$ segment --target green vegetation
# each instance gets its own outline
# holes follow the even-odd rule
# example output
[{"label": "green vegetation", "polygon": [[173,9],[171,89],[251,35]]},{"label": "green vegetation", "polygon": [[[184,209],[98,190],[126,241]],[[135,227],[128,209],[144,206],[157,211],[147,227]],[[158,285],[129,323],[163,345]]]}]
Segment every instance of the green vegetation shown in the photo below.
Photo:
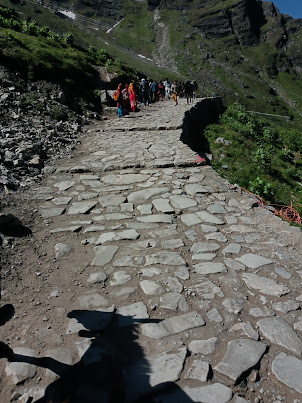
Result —
[{"label": "green vegetation", "polygon": [[[213,167],[232,183],[236,183],[242,187],[260,196],[270,203],[290,205],[291,201],[295,205],[301,206],[297,209],[302,215],[302,138],[299,131],[295,129],[290,121],[283,123],[277,118],[274,123],[265,119],[258,119],[248,113],[243,105],[235,103],[221,116],[220,124],[211,125],[207,127],[205,134],[213,154]],[[216,143],[215,140],[220,137],[232,143],[227,146],[222,143]]]}]

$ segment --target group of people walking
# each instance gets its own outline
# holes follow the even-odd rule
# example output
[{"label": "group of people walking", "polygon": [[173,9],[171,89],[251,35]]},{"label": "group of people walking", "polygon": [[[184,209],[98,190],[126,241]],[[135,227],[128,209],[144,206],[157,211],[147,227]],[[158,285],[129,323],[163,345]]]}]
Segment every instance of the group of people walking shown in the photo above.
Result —
[{"label": "group of people walking", "polygon": [[117,89],[114,94],[114,98],[117,102],[118,114],[119,117],[123,116],[132,111],[133,112],[137,111],[137,105],[140,101],[146,108],[146,106],[159,101],[169,100],[172,99],[178,106],[178,99],[184,97],[187,99],[187,103],[192,102],[196,97],[196,92],[198,88],[196,81],[188,81],[185,83],[179,83],[175,80],[172,84],[167,78],[158,82],[154,80],[150,80],[143,78],[138,86],[132,83],[128,86],[127,83],[123,88],[123,84],[119,84]]}]

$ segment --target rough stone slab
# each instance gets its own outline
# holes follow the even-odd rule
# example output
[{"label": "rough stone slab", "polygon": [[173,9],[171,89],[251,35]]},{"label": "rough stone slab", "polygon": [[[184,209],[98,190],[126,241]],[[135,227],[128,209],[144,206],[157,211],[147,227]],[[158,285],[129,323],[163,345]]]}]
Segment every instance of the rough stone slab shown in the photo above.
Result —
[{"label": "rough stone slab", "polygon": [[105,226],[99,225],[92,225],[88,227],[82,232],[84,233],[95,232],[99,232],[105,230]]},{"label": "rough stone slab", "polygon": [[177,292],[170,292],[160,297],[160,306],[163,308],[176,311],[179,310],[183,312],[187,312],[189,310],[189,306],[184,296]]},{"label": "rough stone slab", "polygon": [[214,214],[226,214],[227,212],[222,205],[218,204],[213,204],[211,205],[206,209],[211,213]]},{"label": "rough stone slab", "polygon": [[222,254],[227,257],[231,256],[235,254],[239,254],[241,250],[241,245],[236,243],[230,243],[229,245],[222,250]]},{"label": "rough stone slab", "polygon": [[272,371],[279,381],[293,389],[302,394],[302,385],[301,381],[302,377],[302,361],[294,357],[281,353],[273,360],[272,367]]},{"label": "rough stone slab", "polygon": [[212,403],[224,403],[229,402],[233,395],[232,389],[229,388],[219,383],[214,384],[201,387],[187,387],[189,386],[184,387],[184,391],[187,395],[193,402]]},{"label": "rough stone slab", "polygon": [[188,370],[185,376],[185,379],[196,379],[202,382],[207,382],[209,374],[210,368],[209,363],[198,360],[194,360],[192,363],[192,367]]},{"label": "rough stone slab", "polygon": [[128,229],[130,230],[126,230],[119,232],[113,232],[105,233],[101,234],[95,243],[96,245],[103,244],[107,242],[110,242],[124,240],[135,240],[139,238],[140,234],[134,229]]},{"label": "rough stone slab", "polygon": [[201,278],[201,281],[196,282],[191,287],[190,285],[189,290],[196,293],[200,298],[205,299],[214,299],[216,295],[221,296],[223,296],[223,294],[219,286],[218,286],[209,280],[202,280]]},{"label": "rough stone slab", "polygon": [[190,343],[189,344],[188,348],[191,353],[196,354],[201,354],[206,355],[210,354],[214,352],[217,344],[218,342],[218,338],[214,337],[206,340],[195,340]]},{"label": "rough stone slab", "polygon": [[204,222],[212,224],[221,225],[225,224],[224,223],[224,221],[218,217],[206,211],[198,211],[200,212],[196,212],[197,216]]},{"label": "rough stone slab", "polygon": [[115,246],[97,246],[93,248],[96,256],[91,264],[94,265],[99,266],[103,266],[110,262],[116,253],[119,247]]},{"label": "rough stone slab", "polygon": [[[168,383],[177,381],[183,368],[184,362],[186,355],[186,349],[185,347],[175,352],[167,352],[152,356],[146,357],[146,358],[135,363],[126,369],[125,374],[125,380],[127,387],[126,402],[143,401],[143,395],[148,394],[153,388],[163,386]],[[141,369],[145,367],[148,367],[148,377]]]},{"label": "rough stone slab", "polygon": [[246,266],[241,263],[237,262],[234,260],[230,258],[224,258],[224,262],[228,268],[229,268],[236,271],[244,271],[246,270]]},{"label": "rough stone slab", "polygon": [[176,278],[170,277],[168,277],[167,281],[167,285],[170,290],[170,291],[175,292],[181,293],[183,290],[183,286],[181,282]]},{"label": "rough stone slab", "polygon": [[158,211],[164,213],[174,213],[174,210],[169,203],[170,202],[166,199],[160,198],[152,201],[152,203],[156,209]]},{"label": "rough stone slab", "polygon": [[55,205],[68,205],[69,203],[72,199],[72,197],[65,197],[61,196],[63,197],[56,197],[51,200]]},{"label": "rough stone slab", "polygon": [[181,278],[183,280],[187,280],[191,277],[190,276],[188,269],[185,267],[180,267],[174,274],[176,275],[174,276]]},{"label": "rough stone slab", "polygon": [[180,253],[176,252],[158,252],[158,253],[146,256],[146,263],[145,265],[147,266],[155,264],[172,265],[181,265],[186,264],[185,260],[181,257]]},{"label": "rough stone slab", "polygon": [[54,233],[67,232],[79,232],[82,228],[83,227],[78,225],[74,225],[72,226],[71,226],[63,228],[57,228],[55,229],[50,231],[50,233]]},{"label": "rough stone slab", "polygon": [[55,245],[56,259],[60,259],[67,255],[71,252],[72,248],[68,245],[63,243],[59,243]]},{"label": "rough stone slab", "polygon": [[250,253],[249,253],[235,259],[237,261],[243,264],[249,268],[254,269],[261,267],[261,266],[273,263],[273,261],[262,256]]},{"label": "rough stone slab", "polygon": [[280,318],[273,317],[269,317],[258,320],[257,324],[260,330],[265,337],[270,340],[271,343],[279,345],[292,352],[298,355],[302,355],[302,342],[301,340],[290,326],[290,325]]},{"label": "rough stone slab", "polygon": [[153,277],[155,275],[159,275],[163,273],[163,270],[159,268],[155,267],[152,267],[148,268],[143,268],[140,270],[143,276],[148,277]]},{"label": "rough stone slab", "polygon": [[82,214],[88,214],[98,203],[99,202],[91,201],[81,201],[77,202],[74,202],[68,210],[67,214],[71,215]]},{"label": "rough stone slab", "polygon": [[205,262],[207,263],[200,263],[192,266],[195,273],[203,275],[205,275],[217,273],[223,273],[227,272],[227,270],[225,266],[221,263]]},{"label": "rough stone slab", "polygon": [[204,179],[205,175],[201,173],[194,173],[196,174],[192,174],[189,178],[188,182],[191,183],[195,183],[200,182]]},{"label": "rough stone slab", "polygon": [[159,284],[154,281],[150,280],[142,280],[140,283],[140,285],[145,294],[150,295],[161,295],[164,291],[164,289]]},{"label": "rough stone slab", "polygon": [[300,304],[297,301],[289,300],[288,301],[280,302],[273,303],[272,306],[273,309],[283,313],[287,313],[289,312],[298,310],[300,308]]},{"label": "rough stone slab", "polygon": [[65,191],[69,189],[75,185],[77,183],[74,181],[61,181],[63,182],[59,182],[53,185],[55,186],[53,187],[57,187],[60,192]]},{"label": "rough stone slab", "polygon": [[235,383],[239,377],[247,371],[253,368],[261,359],[268,346],[263,343],[245,339],[236,339],[229,342],[228,345],[227,351],[222,361],[214,367],[215,370],[224,375],[231,378]]},{"label": "rough stone slab", "polygon": [[118,323],[120,327],[129,326],[133,325],[133,324],[141,319],[147,319],[149,318],[149,314],[148,314],[146,305],[141,302],[138,302],[133,304],[125,306],[118,308],[117,312],[118,316]]},{"label": "rough stone slab", "polygon": [[258,332],[254,330],[250,323],[251,322],[242,322],[234,325],[229,329],[229,332],[238,332],[245,336],[247,336],[257,341],[259,340],[259,336]]},{"label": "rough stone slab", "polygon": [[108,307],[110,304],[108,300],[104,297],[101,295],[97,293],[92,293],[90,294],[83,295],[78,298],[81,307],[88,308],[88,309],[100,307]]},{"label": "rough stone slab", "polygon": [[40,213],[43,218],[50,218],[62,215],[65,211],[65,207],[56,207],[54,208],[45,208],[40,210]]},{"label": "rough stone slab", "polygon": [[93,221],[97,222],[108,221],[119,221],[133,218],[133,216],[128,214],[120,213],[111,213],[109,214],[105,214],[98,216],[94,216],[92,217]]},{"label": "rough stone slab", "polygon": [[265,306],[262,308],[257,307],[249,309],[249,314],[254,317],[267,317],[275,315],[275,313],[267,307]]},{"label": "rough stone slab", "polygon": [[266,278],[267,277],[261,277],[255,274],[251,273],[243,273],[242,276],[243,279],[247,285],[247,286],[258,290],[262,293],[267,295],[280,296],[287,294],[291,291],[287,287],[281,284],[276,283],[274,280]]},{"label": "rough stone slab", "polygon": [[210,261],[214,259],[217,255],[218,254],[212,253],[198,253],[200,254],[196,254],[192,255],[192,260],[199,260]]},{"label": "rough stone slab", "polygon": [[184,214],[180,216],[181,220],[185,225],[190,226],[198,224],[202,222],[202,220],[197,216],[198,215],[194,213],[190,213],[188,214]]},{"label": "rough stone slab", "polygon": [[90,275],[87,281],[91,284],[97,284],[104,283],[108,278],[108,277],[107,273],[103,272],[96,272],[98,273],[94,273],[90,274]]},{"label": "rough stone slab", "polygon": [[219,230],[214,226],[206,224],[201,224],[201,230],[206,233],[211,233],[216,232]]},{"label": "rough stone slab", "polygon": [[169,192],[170,189],[167,187],[163,187],[161,188],[155,188],[142,190],[134,192],[129,194],[128,198],[127,198],[129,203],[130,202],[136,204],[138,203],[147,201],[152,198],[159,195]]},{"label": "rough stone slab", "polygon": [[137,291],[137,287],[123,287],[115,293],[115,296],[118,297],[126,297],[124,298],[129,299],[130,295]]},{"label": "rough stone slab", "polygon": [[176,249],[180,247],[184,246],[182,239],[178,238],[177,239],[165,240],[161,242],[162,248],[163,249]]},{"label": "rough stone slab", "polygon": [[[126,227],[139,230],[145,230],[157,228],[159,227],[159,225],[155,223],[148,223],[130,222],[126,222]],[[177,232],[176,233],[177,235]]]},{"label": "rough stone slab", "polygon": [[193,245],[190,250],[191,252],[196,254],[201,253],[212,253],[217,251],[220,249],[220,245],[215,243],[203,242],[198,242],[194,244]]},{"label": "rough stone slab", "polygon": [[171,224],[175,221],[174,220],[173,216],[165,214],[154,214],[150,215],[145,215],[137,217],[137,219],[139,222],[150,223],[166,223]]},{"label": "rough stone slab", "polygon": [[112,185],[128,185],[142,182],[146,182],[150,177],[150,175],[138,174],[114,174],[110,175],[106,175],[102,176],[102,180],[106,183]]},{"label": "rough stone slab", "polygon": [[218,308],[213,308],[213,309],[209,311],[206,313],[208,318],[210,322],[221,323],[223,321],[223,317],[222,317],[217,309]]},{"label": "rough stone slab", "polygon": [[274,270],[277,274],[286,279],[290,279],[292,276],[292,274],[283,268],[277,267],[275,267]]},{"label": "rough stone slab", "polygon": [[119,272],[114,272],[113,276],[113,280],[109,282],[111,286],[115,286],[122,285],[126,283],[132,279],[132,277],[124,271],[117,271]]},{"label": "rough stone slab", "polygon": [[149,232],[149,236],[153,238],[171,238],[179,235],[175,228],[169,228],[165,229],[159,230]]},{"label": "rough stone slab", "polygon": [[[60,348],[56,349],[48,350],[45,353],[45,359],[47,363],[47,357],[49,357],[61,363],[66,364],[70,367],[67,367],[65,372],[66,372],[70,369],[73,362],[72,354],[70,350],[65,348]],[[45,375],[48,379],[48,380],[52,381],[59,377],[59,375],[47,368],[46,367]]]},{"label": "rough stone slab", "polygon": [[228,241],[228,240],[226,236],[219,232],[215,232],[213,233],[212,233],[205,235],[206,239],[209,240],[214,240],[219,242],[223,242],[224,243]]},{"label": "rough stone slab", "polygon": [[251,227],[250,225],[245,225],[239,224],[237,225],[233,225],[229,227],[224,229],[223,231],[226,233],[234,233],[238,232],[242,234],[246,233],[250,233],[258,231],[256,229]]},{"label": "rough stone slab", "polygon": [[93,199],[98,197],[99,195],[99,193],[91,192],[85,192],[87,193],[82,193],[78,195],[78,200],[80,201]]},{"label": "rough stone slab", "polygon": [[[37,371],[37,366],[35,365],[23,362],[8,362],[5,369],[5,372],[8,377],[11,377],[13,383],[16,385],[34,377]],[[14,354],[29,357],[33,357],[37,359],[38,355],[37,351],[30,348],[22,347],[17,347],[13,349]]]},{"label": "rough stone slab", "polygon": [[187,330],[205,325],[205,321],[199,313],[193,311],[189,313],[182,315],[169,318],[165,319],[158,323],[149,323],[141,325],[142,333],[144,335],[151,338],[158,339],[168,336],[180,333]]},{"label": "rough stone slab", "polygon": [[171,197],[170,195],[170,200],[173,206],[178,209],[186,209],[191,207],[195,207],[197,204],[197,202],[191,198],[179,195],[172,195]]},{"label": "rough stone slab", "polygon": [[210,193],[209,188],[206,187],[199,184],[187,184],[189,185],[185,185],[184,189],[187,194],[193,196],[200,194],[206,194]]},{"label": "rough stone slab", "polygon": [[108,195],[104,196],[101,196],[98,198],[99,202],[103,207],[114,206],[118,206],[126,201],[126,197],[121,195]]},{"label": "rough stone slab", "polygon": [[152,213],[152,204],[146,204],[142,205],[139,205],[137,208],[143,216],[144,215],[151,215]]},{"label": "rough stone slab", "polygon": [[131,256],[127,255],[129,256],[124,256],[121,258],[114,261],[113,265],[119,267],[136,267],[142,265],[142,264],[144,260],[144,256],[139,255],[137,256]]}]

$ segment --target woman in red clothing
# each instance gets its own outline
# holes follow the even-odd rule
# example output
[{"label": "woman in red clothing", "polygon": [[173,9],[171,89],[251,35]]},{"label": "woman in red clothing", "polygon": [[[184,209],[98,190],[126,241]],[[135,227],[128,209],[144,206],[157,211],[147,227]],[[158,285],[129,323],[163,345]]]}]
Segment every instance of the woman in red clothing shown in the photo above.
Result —
[{"label": "woman in red clothing", "polygon": [[136,92],[134,88],[134,84],[132,82],[129,86],[128,91],[129,97],[131,108],[132,111],[135,112],[137,108],[137,99]]}]

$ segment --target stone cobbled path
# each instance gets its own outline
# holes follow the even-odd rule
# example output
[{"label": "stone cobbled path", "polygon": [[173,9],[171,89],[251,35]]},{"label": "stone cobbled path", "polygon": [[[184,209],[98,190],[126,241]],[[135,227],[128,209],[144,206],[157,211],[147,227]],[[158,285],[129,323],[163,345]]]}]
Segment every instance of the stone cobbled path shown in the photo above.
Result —
[{"label": "stone cobbled path", "polygon": [[[236,191],[209,166],[197,166],[195,153],[179,140],[185,111],[191,108],[183,102],[176,107],[171,103],[156,104],[127,118],[110,118],[90,128],[75,156],[50,169],[44,185],[34,190],[33,197],[38,202],[48,243],[52,251],[53,271],[46,280],[49,286],[48,311],[45,320],[50,332],[41,351],[14,342],[14,354],[38,358],[36,363],[7,363],[4,376],[17,385],[21,401],[45,401],[41,398],[45,393],[53,402],[62,401],[72,394],[71,402],[237,402],[302,402],[302,327],[301,300],[302,259],[296,248],[302,241],[301,231],[281,221],[270,212],[255,205],[255,200]],[[31,383],[38,377],[38,386]]]}]

